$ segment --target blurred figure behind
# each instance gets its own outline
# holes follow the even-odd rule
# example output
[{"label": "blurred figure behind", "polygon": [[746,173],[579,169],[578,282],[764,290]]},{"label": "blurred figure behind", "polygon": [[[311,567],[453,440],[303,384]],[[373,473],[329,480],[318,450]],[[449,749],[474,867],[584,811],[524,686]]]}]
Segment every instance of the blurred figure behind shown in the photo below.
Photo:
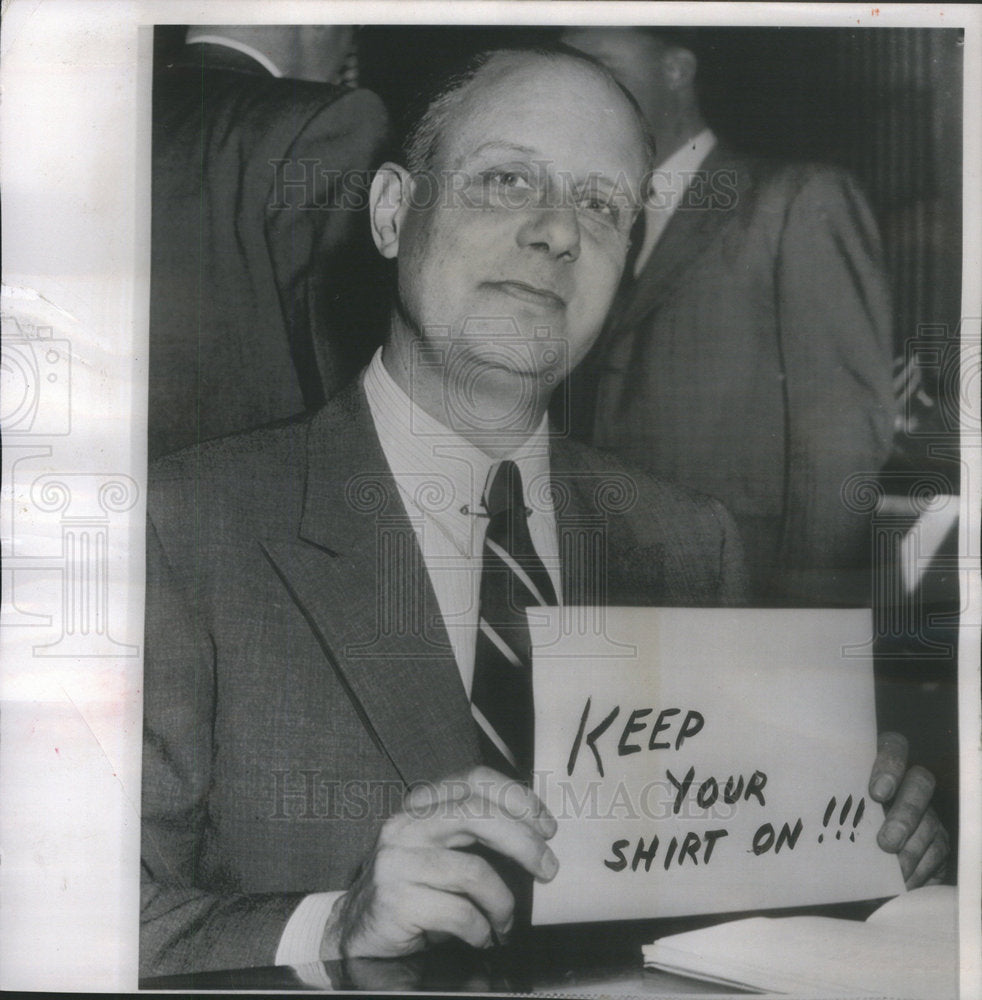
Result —
[{"label": "blurred figure behind", "polygon": [[644,28],[567,29],[562,40],[600,60],[635,97],[655,137],[657,161],[632,270],[610,314],[605,332],[569,388],[573,426],[579,436],[653,473],[720,498],[735,517],[744,539],[756,603],[800,606],[868,604],[870,528],[867,518],[848,509],[840,493],[852,473],[877,473],[889,454],[895,406],[891,383],[892,312],[877,229],[867,202],[850,176],[836,168],[812,164],[781,164],[735,154],[708,129],[699,104],[696,55],[679,34]]},{"label": "blurred figure behind", "polygon": [[153,161],[149,403],[149,458],[154,458],[196,442],[298,414],[318,405],[365,362],[379,338],[374,326],[385,318],[374,281],[378,274],[365,216],[369,171],[381,158],[387,135],[387,115],[376,95],[341,85],[351,64],[353,28],[327,26],[197,26],[190,28],[180,56],[155,72],[153,106]]}]

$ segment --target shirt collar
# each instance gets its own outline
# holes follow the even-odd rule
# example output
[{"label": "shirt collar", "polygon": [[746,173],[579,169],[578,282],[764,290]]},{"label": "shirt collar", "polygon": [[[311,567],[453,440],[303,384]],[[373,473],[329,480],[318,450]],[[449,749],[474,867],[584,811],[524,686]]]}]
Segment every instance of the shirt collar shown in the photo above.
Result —
[{"label": "shirt collar", "polygon": [[662,183],[666,187],[675,187],[679,182],[677,178],[684,184],[690,179],[680,175],[689,175],[698,169],[706,157],[716,144],[716,135],[707,127],[686,142],[655,169],[652,175],[653,186]]},{"label": "shirt collar", "polygon": [[641,247],[634,261],[633,272],[636,278],[645,267],[657,242],[685,195],[692,178],[716,143],[716,137],[708,127],[691,138],[652,173],[648,195],[644,205],[645,229]]},{"label": "shirt collar", "polygon": [[226,47],[239,52],[255,60],[273,76],[280,79],[284,74],[274,62],[264,53],[244,42],[214,34],[202,34],[187,40],[186,44],[209,44]]},{"label": "shirt collar", "polygon": [[[499,462],[468,440],[436,420],[411,399],[393,379],[382,362],[382,351],[380,347],[363,373],[363,385],[383,453],[409,510],[413,508],[421,515],[435,518],[463,552],[473,550],[476,522],[480,522],[481,530],[477,535],[479,545],[483,540],[484,517],[482,500],[488,477]],[[522,479],[526,505],[533,516],[553,513],[550,485],[548,417],[544,416],[534,433],[508,457],[518,466]]]}]

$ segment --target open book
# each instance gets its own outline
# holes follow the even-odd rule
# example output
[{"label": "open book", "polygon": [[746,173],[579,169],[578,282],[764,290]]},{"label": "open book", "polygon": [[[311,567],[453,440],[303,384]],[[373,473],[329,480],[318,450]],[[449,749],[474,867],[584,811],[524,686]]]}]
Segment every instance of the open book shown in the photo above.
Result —
[{"label": "open book", "polygon": [[819,917],[751,918],[666,937],[643,948],[645,964],[676,974],[716,983],[795,995],[806,993],[848,997],[870,996],[914,1000],[943,1000],[958,994],[957,890],[951,886],[929,886],[900,895],[876,910],[865,922]]}]

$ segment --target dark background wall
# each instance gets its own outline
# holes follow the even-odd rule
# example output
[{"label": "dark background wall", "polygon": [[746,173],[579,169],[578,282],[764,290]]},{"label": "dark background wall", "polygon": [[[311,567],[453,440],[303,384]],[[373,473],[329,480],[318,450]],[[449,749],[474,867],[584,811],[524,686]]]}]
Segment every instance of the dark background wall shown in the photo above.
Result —
[{"label": "dark background wall", "polygon": [[[852,170],[866,189],[882,231],[896,302],[895,346],[898,358],[923,325],[957,329],[961,296],[962,29],[829,29],[777,27],[679,29],[698,54],[704,111],[715,130],[743,151],[781,157],[832,162]],[[361,84],[380,94],[397,123],[425,78],[470,52],[500,44],[548,40],[559,34],[556,28],[409,26],[364,26],[359,33]],[[181,45],[184,27],[158,26],[155,35],[156,56],[163,59]]]},{"label": "dark background wall", "polygon": [[[960,308],[961,231],[961,118],[962,38],[960,29],[683,28],[699,57],[702,98],[709,121],[718,132],[744,151],[771,156],[832,162],[853,170],[868,193],[882,230],[897,306],[896,344],[898,356],[921,324],[957,324]],[[402,114],[418,82],[466,52],[509,41],[545,39],[556,31],[507,28],[370,26],[361,31],[361,83],[379,92],[397,118]]]}]

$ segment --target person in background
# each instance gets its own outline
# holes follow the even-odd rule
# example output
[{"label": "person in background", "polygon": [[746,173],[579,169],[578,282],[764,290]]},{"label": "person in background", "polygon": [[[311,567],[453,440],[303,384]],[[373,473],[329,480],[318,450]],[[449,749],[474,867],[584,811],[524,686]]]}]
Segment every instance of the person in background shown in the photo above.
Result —
[{"label": "person in background", "polygon": [[568,387],[573,433],[655,474],[722,499],[743,535],[754,603],[796,606],[869,604],[869,520],[850,510],[842,495],[852,474],[877,474],[890,452],[895,409],[891,379],[892,317],[877,228],[865,199],[850,175],[829,166],[770,162],[735,154],[706,125],[698,96],[698,64],[690,33],[628,27],[567,29],[562,41],[597,58],[636,99],[655,138],[656,164],[629,272],[597,346]]},{"label": "person in background", "polygon": [[180,56],[156,71],[153,92],[152,199],[152,256],[150,302],[149,459],[194,443],[314,409],[363,364],[371,350],[378,274],[373,249],[365,236],[368,172],[380,160],[389,130],[386,112],[375,94],[346,86],[354,41],[353,28],[331,26],[191,26]]}]

